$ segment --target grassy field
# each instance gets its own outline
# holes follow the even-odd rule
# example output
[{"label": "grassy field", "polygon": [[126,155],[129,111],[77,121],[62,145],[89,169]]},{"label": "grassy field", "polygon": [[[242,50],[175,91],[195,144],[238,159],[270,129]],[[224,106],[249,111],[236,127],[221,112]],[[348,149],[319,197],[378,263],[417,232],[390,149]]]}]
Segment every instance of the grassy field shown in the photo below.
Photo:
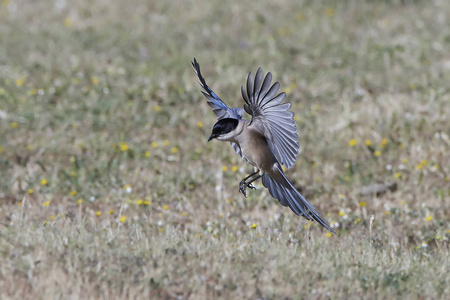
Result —
[{"label": "grassy field", "polygon": [[[445,0],[427,1],[181,1],[175,5],[169,1],[63,1],[1,0],[0,13],[0,299],[357,299],[450,299],[450,175],[450,2]],[[295,166],[287,171],[287,175],[339,234],[333,236],[316,224],[298,217],[275,201],[261,185],[245,199],[238,191],[238,182],[253,169],[239,158],[229,145],[216,141],[206,142],[216,118],[203,97],[190,63],[196,56],[207,81],[214,91],[231,106],[242,106],[240,90],[249,71],[255,72],[259,66],[272,72],[295,112],[302,152]],[[366,192],[379,183],[384,193]]]}]

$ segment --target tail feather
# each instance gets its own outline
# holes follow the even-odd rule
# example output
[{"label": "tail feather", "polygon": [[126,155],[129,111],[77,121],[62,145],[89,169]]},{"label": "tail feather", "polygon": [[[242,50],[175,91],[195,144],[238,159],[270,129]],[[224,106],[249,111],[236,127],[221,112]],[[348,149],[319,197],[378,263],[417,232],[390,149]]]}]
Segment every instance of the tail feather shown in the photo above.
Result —
[{"label": "tail feather", "polygon": [[284,206],[288,206],[295,214],[302,216],[309,220],[313,219],[331,232],[336,234],[335,232],[331,227],[307,200],[300,194],[286,177],[281,169],[278,165],[277,173],[272,177],[267,174],[263,174],[262,181],[263,185],[268,189],[270,194]]}]

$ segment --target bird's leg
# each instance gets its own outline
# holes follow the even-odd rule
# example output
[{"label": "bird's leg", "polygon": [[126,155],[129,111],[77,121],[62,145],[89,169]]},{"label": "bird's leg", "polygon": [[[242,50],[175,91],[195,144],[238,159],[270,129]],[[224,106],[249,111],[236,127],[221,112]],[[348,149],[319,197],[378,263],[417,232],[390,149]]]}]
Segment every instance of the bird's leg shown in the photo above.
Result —
[{"label": "bird's leg", "polygon": [[262,177],[262,175],[258,175],[258,176],[254,178],[248,182],[246,182],[247,187],[251,188],[252,189],[256,189],[251,183]]},{"label": "bird's leg", "polygon": [[248,183],[247,184],[246,180],[255,175],[258,174],[259,170],[258,170],[246,177],[242,180],[241,181],[239,185],[239,189],[242,194],[246,197],[246,188],[248,187],[254,189],[256,188],[250,183],[257,179],[261,177],[262,176],[259,176],[252,180]]}]

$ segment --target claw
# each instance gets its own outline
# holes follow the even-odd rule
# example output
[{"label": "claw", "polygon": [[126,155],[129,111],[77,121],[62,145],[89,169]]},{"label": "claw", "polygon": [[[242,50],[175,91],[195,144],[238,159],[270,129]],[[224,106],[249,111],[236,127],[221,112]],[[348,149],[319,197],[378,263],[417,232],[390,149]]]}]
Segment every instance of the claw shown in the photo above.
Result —
[{"label": "claw", "polygon": [[242,180],[239,185],[239,189],[242,194],[247,198],[246,191],[247,185],[245,181],[243,180]]},{"label": "claw", "polygon": [[246,185],[244,184],[245,185],[240,184],[239,188],[240,192],[244,195],[245,198],[247,198],[246,191]]},{"label": "claw", "polygon": [[246,189],[248,188],[252,189],[256,189],[256,187],[255,187],[250,183],[248,183],[243,180],[242,180],[239,185],[239,189],[242,194],[247,198]]}]

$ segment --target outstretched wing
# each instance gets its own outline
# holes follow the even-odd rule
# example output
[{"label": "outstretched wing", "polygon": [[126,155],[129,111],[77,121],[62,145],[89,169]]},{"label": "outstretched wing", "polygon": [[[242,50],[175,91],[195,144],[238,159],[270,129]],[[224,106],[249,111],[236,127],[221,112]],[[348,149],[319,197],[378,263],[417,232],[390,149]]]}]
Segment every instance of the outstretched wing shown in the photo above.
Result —
[{"label": "outstretched wing", "polygon": [[228,118],[241,119],[243,115],[244,111],[242,108],[231,108],[226,105],[208,86],[205,80],[202,76],[200,69],[200,66],[194,57],[194,62],[192,62],[192,65],[196,74],[200,81],[199,83],[205,91],[202,91],[203,95],[208,99],[208,105],[212,108],[214,112],[217,116],[219,120],[221,119]]},{"label": "outstretched wing", "polygon": [[290,111],[291,104],[286,102],[282,103],[286,96],[285,93],[276,94],[279,88],[279,83],[275,82],[271,87],[272,76],[270,72],[263,78],[263,73],[261,68],[259,68],[254,79],[250,71],[247,81],[246,91],[242,85],[241,92],[246,103],[244,110],[252,116],[251,126],[256,127],[267,138],[270,148],[280,163],[289,168],[293,166],[299,153],[299,148],[297,130],[294,118],[293,120],[294,113]]},{"label": "outstretched wing", "polygon": [[[194,62],[192,62],[192,65],[196,74],[200,81],[199,83],[202,87],[204,89],[203,94],[208,100],[207,102],[217,116],[219,120],[224,118],[228,118],[241,119],[243,115],[244,111],[242,108],[231,108],[226,105],[208,86],[200,71],[200,66],[194,57]],[[238,155],[239,154],[245,160],[250,163],[248,159],[244,156],[239,146],[231,142],[232,146]]]}]

